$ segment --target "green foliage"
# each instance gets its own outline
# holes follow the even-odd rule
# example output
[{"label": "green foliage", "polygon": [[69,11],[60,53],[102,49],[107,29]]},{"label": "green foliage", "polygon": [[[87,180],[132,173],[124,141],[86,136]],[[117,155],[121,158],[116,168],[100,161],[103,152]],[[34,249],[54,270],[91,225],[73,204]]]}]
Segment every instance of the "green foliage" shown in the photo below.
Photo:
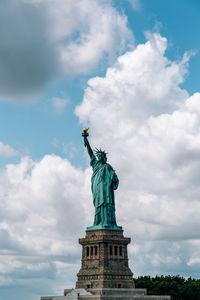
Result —
[{"label": "green foliage", "polygon": [[186,279],[182,277],[178,276],[158,276],[154,277],[146,276],[142,276],[135,279],[134,279],[136,287],[137,288],[146,288],[149,295],[169,295],[171,296],[171,300],[200,300],[200,279],[196,279],[190,278]]}]

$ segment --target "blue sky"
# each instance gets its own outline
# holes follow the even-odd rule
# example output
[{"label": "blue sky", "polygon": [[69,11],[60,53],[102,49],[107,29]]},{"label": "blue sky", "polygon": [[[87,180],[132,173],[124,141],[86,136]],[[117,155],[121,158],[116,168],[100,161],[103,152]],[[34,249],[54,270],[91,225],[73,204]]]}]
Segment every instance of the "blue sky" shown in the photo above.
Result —
[{"label": "blue sky", "polygon": [[185,276],[199,277],[200,258],[199,213],[200,145],[199,141],[200,107],[199,80],[200,58],[200,42],[198,35],[200,24],[200,1],[121,0],[111,1],[82,0],[70,1],[30,0],[26,1],[2,0],[0,4],[0,147],[0,250],[0,296],[10,300],[15,292],[16,300],[37,299],[42,295],[55,294],[62,295],[63,289],[74,286],[79,268],[81,251],[77,238],[84,236],[85,227],[92,224],[94,212],[91,199],[90,184],[91,169],[81,138],[81,129],[86,126],[90,126],[90,139],[92,146],[105,148],[109,153],[108,159],[118,174],[120,185],[116,195],[117,221],[123,227],[126,236],[130,236],[134,242],[129,248],[130,266],[135,275],[178,274]]}]

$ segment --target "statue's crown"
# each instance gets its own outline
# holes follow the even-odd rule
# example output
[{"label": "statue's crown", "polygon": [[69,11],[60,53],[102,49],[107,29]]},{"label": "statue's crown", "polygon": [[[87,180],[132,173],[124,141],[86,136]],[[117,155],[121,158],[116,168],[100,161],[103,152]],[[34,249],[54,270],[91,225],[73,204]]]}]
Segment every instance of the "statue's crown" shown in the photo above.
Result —
[{"label": "statue's crown", "polygon": [[105,151],[100,148],[101,149],[95,148],[94,150],[95,154],[97,154],[101,153],[105,155],[106,157],[107,153]]}]

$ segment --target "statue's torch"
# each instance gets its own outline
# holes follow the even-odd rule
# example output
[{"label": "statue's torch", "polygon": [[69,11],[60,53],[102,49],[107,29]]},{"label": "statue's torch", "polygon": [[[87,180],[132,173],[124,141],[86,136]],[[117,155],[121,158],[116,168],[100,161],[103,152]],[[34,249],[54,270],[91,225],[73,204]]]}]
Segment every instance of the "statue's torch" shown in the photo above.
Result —
[{"label": "statue's torch", "polygon": [[88,128],[84,128],[82,134],[82,135],[84,139],[84,144],[86,147],[86,142],[87,138],[89,135],[88,130],[90,129]]}]

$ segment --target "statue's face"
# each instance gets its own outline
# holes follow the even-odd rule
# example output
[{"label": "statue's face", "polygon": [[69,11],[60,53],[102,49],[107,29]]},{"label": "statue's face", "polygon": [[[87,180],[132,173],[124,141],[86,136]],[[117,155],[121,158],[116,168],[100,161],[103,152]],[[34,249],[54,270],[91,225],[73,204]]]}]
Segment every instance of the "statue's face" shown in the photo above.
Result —
[{"label": "statue's face", "polygon": [[98,160],[104,163],[106,163],[107,159],[106,155],[103,153],[99,152],[98,154],[97,152],[97,156]]}]

